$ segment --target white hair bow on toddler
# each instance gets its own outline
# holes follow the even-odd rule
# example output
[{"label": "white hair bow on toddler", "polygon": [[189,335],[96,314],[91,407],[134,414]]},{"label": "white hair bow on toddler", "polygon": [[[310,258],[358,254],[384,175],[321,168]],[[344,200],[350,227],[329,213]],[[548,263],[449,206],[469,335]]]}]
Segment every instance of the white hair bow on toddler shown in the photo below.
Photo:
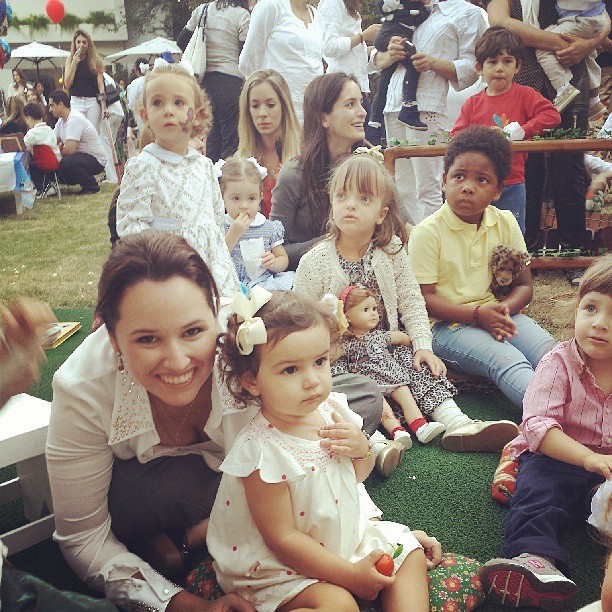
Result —
[{"label": "white hair bow on toddler", "polygon": [[181,62],[177,64],[167,62],[163,57],[159,57],[155,59],[153,66],[153,71],[159,68],[165,68],[163,67],[174,66],[173,70],[185,72],[188,75],[192,77],[194,76],[194,72],[190,62],[181,60]]},{"label": "white hair bow on toddler", "polygon": [[213,170],[214,174],[217,179],[221,178],[222,174],[222,169],[226,162],[224,159],[219,159],[218,161],[213,164]]},{"label": "white hair bow on toddler", "polygon": [[264,305],[271,299],[272,295],[271,293],[259,286],[254,286],[251,290],[248,298],[243,293],[239,293],[234,299],[231,306],[232,312],[236,314],[239,322],[241,323],[236,334],[236,341],[240,354],[245,356],[251,354],[255,345],[265,344],[267,341],[267,332],[263,320],[259,317],[254,316],[259,310]]},{"label": "white hair bow on toddler", "polygon": [[377,162],[384,165],[384,155],[382,152],[382,147],[379,145],[374,147],[361,146],[355,149],[353,154],[358,155],[367,155],[373,158]]},{"label": "white hair bow on toddler", "polygon": [[260,165],[255,157],[250,157],[246,159],[253,164],[259,173],[260,175],[261,180],[264,180],[268,173],[268,169],[261,165]]}]

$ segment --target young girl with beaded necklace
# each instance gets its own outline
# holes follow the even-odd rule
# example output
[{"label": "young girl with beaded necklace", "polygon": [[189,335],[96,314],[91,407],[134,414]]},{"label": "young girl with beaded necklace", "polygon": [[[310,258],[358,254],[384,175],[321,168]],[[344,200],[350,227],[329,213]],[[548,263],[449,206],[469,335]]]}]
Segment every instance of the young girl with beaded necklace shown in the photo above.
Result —
[{"label": "young girl with beaded necklace", "polygon": [[498,451],[518,434],[516,425],[509,421],[474,421],[462,412],[453,399],[457,389],[445,378],[446,369],[442,361],[432,353],[432,339],[425,302],[409,265],[405,245],[407,238],[405,227],[399,219],[397,195],[393,179],[383,165],[383,156],[378,150],[361,147],[336,168],[329,184],[329,195],[332,206],[328,236],[302,257],[295,276],[294,290],[318,299],[329,293],[339,297],[347,285],[359,285],[370,289],[381,306],[381,317],[377,328],[386,331],[398,331],[400,320],[412,343],[411,347],[401,346],[404,369],[411,372],[409,387],[422,413],[447,427],[442,442],[443,449],[454,451]]},{"label": "young girl with beaded necklace", "polygon": [[[220,469],[224,473],[210,519],[206,540],[222,590],[243,595],[261,612],[318,609],[359,610],[353,596],[371,600],[381,593],[382,610],[400,610],[409,602],[411,611],[428,611],[427,565],[433,568],[435,539],[394,522],[369,520],[361,508],[358,484],[368,476],[375,462],[359,416],[350,409],[344,395],[333,392],[329,356],[337,337],[337,324],[321,304],[293,293],[277,291],[272,294],[256,286],[248,299],[241,294],[235,300],[226,333],[219,338],[223,372],[231,394],[241,404],[259,403],[260,409],[236,439]],[[381,574],[375,565],[390,546],[403,545],[393,562],[395,577]]]},{"label": "young girl with beaded necklace", "polygon": [[169,64],[161,58],[156,58],[153,69],[145,75],[140,116],[155,135],[155,142],[144,147],[140,154],[127,162],[117,205],[117,232],[120,237],[150,229],[169,231],[182,235],[199,254],[209,267],[221,294],[228,297],[233,296],[239,288],[238,278],[224,239],[224,204],[211,160],[189,147],[190,138],[202,133],[210,116],[209,105],[205,94],[198,84],[191,70],[180,64]]}]

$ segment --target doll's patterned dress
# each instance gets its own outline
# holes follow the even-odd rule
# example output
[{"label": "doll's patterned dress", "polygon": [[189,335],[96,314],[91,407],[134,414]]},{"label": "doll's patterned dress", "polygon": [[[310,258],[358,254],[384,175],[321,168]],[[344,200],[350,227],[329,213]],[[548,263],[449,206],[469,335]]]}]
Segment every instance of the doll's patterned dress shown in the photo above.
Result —
[{"label": "doll's patterned dress", "polygon": [[[281,432],[266,420],[260,411],[239,434],[221,467],[223,477],[211,515],[207,538],[208,549],[215,559],[214,565],[219,585],[227,593],[237,593],[251,602],[259,612],[273,611],[283,602],[294,597],[317,580],[300,575],[284,564],[269,550],[251,517],[241,479],[258,470],[262,479],[270,483],[288,483],[293,505],[293,516],[297,529],[342,558],[355,563],[375,549],[389,550],[389,544],[403,543],[403,552],[394,560],[396,570],[411,551],[421,547],[407,526],[387,521],[370,521],[361,510],[355,473],[351,458],[331,454],[316,441],[299,438]],[[344,395],[333,393],[317,409],[327,423],[332,424],[331,412],[337,411],[343,420],[361,425],[361,418],[349,409]]]}]

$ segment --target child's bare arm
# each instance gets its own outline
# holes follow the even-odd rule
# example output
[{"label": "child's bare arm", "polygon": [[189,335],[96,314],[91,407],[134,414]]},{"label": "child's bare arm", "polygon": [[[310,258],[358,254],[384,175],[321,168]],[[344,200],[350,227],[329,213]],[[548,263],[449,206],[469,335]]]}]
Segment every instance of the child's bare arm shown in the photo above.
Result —
[{"label": "child's bare arm", "polygon": [[562,430],[555,427],[550,429],[543,438],[538,450],[550,457],[557,460],[581,467],[588,471],[598,473],[608,479],[612,478],[612,456],[596,453],[567,435]]},{"label": "child's bare arm", "polygon": [[512,315],[516,314],[529,304],[533,296],[533,283],[530,269],[527,267],[511,282],[511,290],[508,296],[500,303],[508,307],[509,314]]},{"label": "child's bare arm", "polygon": [[[275,273],[282,272],[286,270],[289,264],[289,260],[286,251],[282,245],[277,246],[272,248],[270,252],[262,257],[262,266]],[[273,256],[266,258],[266,255],[271,255]]]},{"label": "child's bare arm", "polygon": [[399,331],[391,331],[391,345],[398,345],[411,346],[412,343],[409,335],[403,332]]},{"label": "child's bare arm", "polygon": [[341,586],[358,596],[371,599],[383,588],[393,583],[392,579],[377,573],[374,564],[380,555],[374,558],[370,568],[365,567],[365,559],[355,564],[343,559],[297,529],[293,516],[293,504],[288,484],[282,483],[266,483],[261,479],[259,471],[255,471],[249,476],[243,479],[247,501],[252,518],[268,548],[280,561],[300,574]]},{"label": "child's bare arm", "polygon": [[504,304],[493,302],[477,308],[471,305],[453,304],[436,294],[436,284],[425,285],[420,285],[426,303],[428,312],[432,317],[446,321],[477,325],[487,331],[498,341],[502,341],[506,338],[512,338],[517,328],[509,315],[508,306]]}]

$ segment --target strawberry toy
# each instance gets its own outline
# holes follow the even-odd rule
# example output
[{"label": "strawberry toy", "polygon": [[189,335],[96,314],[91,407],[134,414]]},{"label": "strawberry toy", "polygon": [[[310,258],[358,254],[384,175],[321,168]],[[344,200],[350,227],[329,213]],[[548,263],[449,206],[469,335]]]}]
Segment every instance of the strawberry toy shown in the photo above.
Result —
[{"label": "strawberry toy", "polygon": [[393,560],[401,554],[403,550],[403,546],[399,543],[398,546],[394,549],[392,557],[389,553],[384,553],[375,564],[375,567],[379,573],[387,576],[391,576],[394,571],[394,562]]}]

